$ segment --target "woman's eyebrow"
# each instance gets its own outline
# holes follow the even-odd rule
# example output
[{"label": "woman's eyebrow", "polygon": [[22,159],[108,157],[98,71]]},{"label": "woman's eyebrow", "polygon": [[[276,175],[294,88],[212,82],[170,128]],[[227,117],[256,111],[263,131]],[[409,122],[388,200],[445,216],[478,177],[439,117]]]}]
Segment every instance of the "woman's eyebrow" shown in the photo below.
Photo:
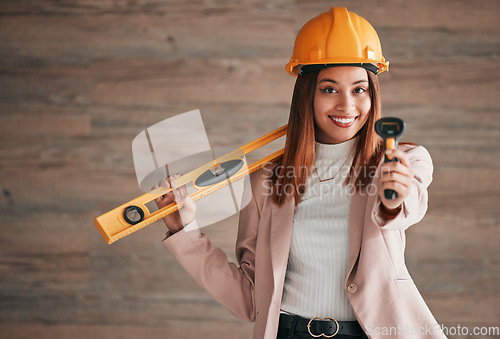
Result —
[{"label": "woman's eyebrow", "polygon": [[[320,80],[319,83],[328,82],[335,84],[338,84],[338,82],[332,79],[328,78],[324,78]],[[368,83],[368,80],[364,79],[360,79],[362,80],[358,80],[352,83],[352,85],[356,85],[360,83]]]},{"label": "woman's eyebrow", "polygon": [[368,80],[364,79],[362,79],[360,80],[356,81],[352,84],[355,85],[361,83],[368,83]]},{"label": "woman's eyebrow", "polygon": [[326,78],[324,78],[320,80],[319,83],[328,82],[335,83],[333,84],[338,84],[338,82],[332,79]]}]

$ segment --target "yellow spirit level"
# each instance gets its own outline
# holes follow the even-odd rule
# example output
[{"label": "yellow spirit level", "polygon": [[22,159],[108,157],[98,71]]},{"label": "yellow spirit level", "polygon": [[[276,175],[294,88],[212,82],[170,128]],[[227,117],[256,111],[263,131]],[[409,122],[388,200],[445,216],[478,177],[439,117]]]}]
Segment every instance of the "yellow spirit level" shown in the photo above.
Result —
[{"label": "yellow spirit level", "polygon": [[[246,164],[245,155],[285,135],[287,128],[287,124],[245,145],[183,175],[174,181],[178,187],[191,183],[195,191],[188,195],[195,201],[221,189],[238,180],[260,169],[267,163],[276,161],[283,153],[283,148],[249,165]],[[146,204],[171,191],[171,188],[159,187],[132,200],[100,216],[95,219],[95,225],[108,244],[112,243],[150,224],[179,209],[178,204],[174,202],[167,206],[151,213]]]}]

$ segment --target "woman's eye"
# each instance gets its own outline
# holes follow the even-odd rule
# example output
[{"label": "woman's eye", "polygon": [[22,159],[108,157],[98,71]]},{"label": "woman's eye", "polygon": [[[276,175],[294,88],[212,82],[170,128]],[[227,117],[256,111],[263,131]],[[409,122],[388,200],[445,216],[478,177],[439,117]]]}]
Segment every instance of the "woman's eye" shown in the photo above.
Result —
[{"label": "woman's eye", "polygon": [[354,93],[358,94],[362,94],[362,93],[366,92],[366,89],[361,87],[357,88],[354,90]]},{"label": "woman's eye", "polygon": [[334,88],[329,87],[321,89],[322,92],[332,94],[332,93],[336,93],[337,92]]}]

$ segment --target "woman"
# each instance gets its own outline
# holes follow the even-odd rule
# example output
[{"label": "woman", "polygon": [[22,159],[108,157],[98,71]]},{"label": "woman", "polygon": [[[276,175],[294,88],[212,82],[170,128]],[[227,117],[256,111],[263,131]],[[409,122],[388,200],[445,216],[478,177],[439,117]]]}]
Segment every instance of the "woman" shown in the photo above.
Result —
[{"label": "woman", "polygon": [[[429,154],[422,146],[404,145],[391,153],[399,162],[384,163],[380,140],[374,132],[374,124],[381,114],[377,74],[387,70],[388,64],[383,57],[377,34],[367,21],[344,8],[333,8],[306,23],[299,33],[287,71],[297,77],[292,101],[284,154],[280,160],[251,175],[252,200],[241,212],[236,249],[238,264],[229,263],[223,251],[211,245],[210,241],[196,227],[195,206],[183,187],[156,200],[162,208],[175,200],[184,205],[179,214],[167,216],[164,220],[169,230],[164,243],[183,266],[214,298],[238,317],[255,323],[254,338],[310,338],[321,337],[352,338],[403,338],[444,337],[408,273],[404,263],[405,229],[422,219],[427,208],[427,187],[432,179],[432,164]],[[382,192],[386,189],[396,190],[397,199],[387,200]],[[174,186],[175,176],[161,183],[164,187]]]}]

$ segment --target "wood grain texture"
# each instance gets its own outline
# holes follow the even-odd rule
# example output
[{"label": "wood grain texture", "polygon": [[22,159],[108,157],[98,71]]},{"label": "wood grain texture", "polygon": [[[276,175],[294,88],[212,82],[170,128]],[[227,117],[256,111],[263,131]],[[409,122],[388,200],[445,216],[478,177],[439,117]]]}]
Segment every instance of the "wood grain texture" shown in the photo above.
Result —
[{"label": "wood grain texture", "polygon": [[[131,141],[144,128],[180,113],[200,108],[211,147],[237,147],[286,124],[294,80],[283,72],[297,32],[304,22],[333,5],[346,7],[369,20],[378,31],[391,71],[380,75],[384,115],[404,118],[409,129],[403,139],[424,145],[432,155],[435,167],[427,217],[407,232],[407,264],[416,284],[439,322],[449,326],[500,326],[498,306],[500,299],[500,182],[497,178],[500,168],[500,77],[498,65],[500,54],[500,1],[490,0],[355,1],[253,0],[238,1],[70,0],[7,1],[0,2],[0,217],[0,336],[7,338],[198,338],[220,338],[224,332],[235,338],[251,338],[252,325],[240,321],[211,299],[179,266],[161,244],[165,229],[159,222],[108,246],[92,224],[95,217],[141,194],[134,174]],[[234,261],[237,215],[205,229],[211,239]],[[473,338],[469,335],[453,335],[449,338]],[[268,153],[256,153],[253,161]]]}]

